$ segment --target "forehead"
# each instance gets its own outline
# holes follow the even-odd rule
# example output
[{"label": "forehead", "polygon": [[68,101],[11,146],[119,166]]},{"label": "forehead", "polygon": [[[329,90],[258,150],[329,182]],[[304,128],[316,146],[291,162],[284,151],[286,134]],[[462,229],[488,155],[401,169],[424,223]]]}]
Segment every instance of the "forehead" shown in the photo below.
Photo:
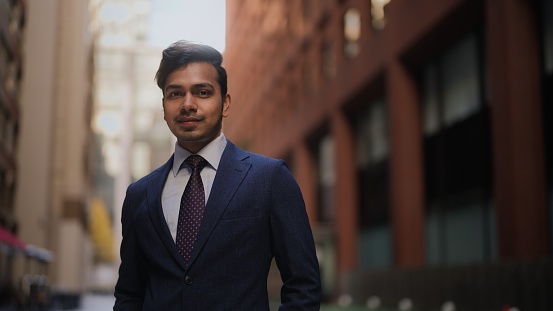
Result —
[{"label": "forehead", "polygon": [[178,68],[174,70],[168,75],[166,80],[164,89],[171,85],[176,86],[189,87],[196,84],[209,83],[213,85],[218,88],[220,88],[218,81],[218,74],[214,66],[209,63],[203,62],[194,62]]}]

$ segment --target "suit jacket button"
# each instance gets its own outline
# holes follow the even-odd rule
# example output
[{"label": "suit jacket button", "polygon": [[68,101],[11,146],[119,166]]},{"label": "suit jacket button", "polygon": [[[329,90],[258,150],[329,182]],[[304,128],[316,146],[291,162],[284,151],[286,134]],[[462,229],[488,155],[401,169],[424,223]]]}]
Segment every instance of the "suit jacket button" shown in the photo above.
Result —
[{"label": "suit jacket button", "polygon": [[192,277],[188,276],[187,277],[186,275],[184,280],[186,285],[191,285],[193,280],[192,281]]}]

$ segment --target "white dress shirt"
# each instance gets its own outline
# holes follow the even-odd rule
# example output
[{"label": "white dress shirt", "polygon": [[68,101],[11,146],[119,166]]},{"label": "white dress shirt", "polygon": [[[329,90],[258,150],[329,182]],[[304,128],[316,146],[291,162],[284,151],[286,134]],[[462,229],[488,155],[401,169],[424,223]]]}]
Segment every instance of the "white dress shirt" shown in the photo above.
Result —
[{"label": "white dress shirt", "polygon": [[[173,166],[167,177],[162,194],[162,207],[165,219],[167,223],[173,239],[176,240],[176,235],[181,198],[191,174],[191,168],[184,164],[182,169],[179,169],[184,161],[191,153],[180,146],[177,141],[175,148]],[[221,134],[202,149],[197,154],[203,157],[208,163],[200,173],[205,193],[205,202],[207,203],[222,154],[226,146],[227,141],[222,131]]]}]

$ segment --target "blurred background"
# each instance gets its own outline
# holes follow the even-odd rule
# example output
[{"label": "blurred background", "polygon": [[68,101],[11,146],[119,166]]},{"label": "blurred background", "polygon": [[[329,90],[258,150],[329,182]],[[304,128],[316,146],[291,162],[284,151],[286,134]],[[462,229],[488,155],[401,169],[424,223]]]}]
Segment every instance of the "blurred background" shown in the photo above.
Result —
[{"label": "blurred background", "polygon": [[[127,186],[165,162],[172,153],[175,141],[162,118],[161,93],[154,80],[162,49],[180,38],[211,44],[223,53],[233,104],[223,129],[227,137],[242,148],[287,161],[302,190],[315,237],[323,282],[324,309],[452,311],[457,310],[553,310],[553,0],[238,0],[181,1],[175,0],[0,0],[0,310],[85,310],[92,294],[104,298],[104,307],[95,306],[88,310],[110,310],[119,261],[120,210]],[[268,287],[271,298],[278,302],[280,280],[277,269],[271,269]]]}]

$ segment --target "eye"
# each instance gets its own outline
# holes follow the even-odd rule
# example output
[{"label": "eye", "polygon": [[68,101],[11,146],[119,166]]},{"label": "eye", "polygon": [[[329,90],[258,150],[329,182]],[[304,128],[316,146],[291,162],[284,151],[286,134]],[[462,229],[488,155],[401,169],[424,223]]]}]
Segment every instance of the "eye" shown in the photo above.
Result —
[{"label": "eye", "polygon": [[176,97],[181,96],[181,92],[179,91],[172,91],[174,92],[169,92],[167,96],[168,98],[172,98]]},{"label": "eye", "polygon": [[201,97],[207,97],[212,94],[211,93],[209,90],[200,90],[196,93]]}]

